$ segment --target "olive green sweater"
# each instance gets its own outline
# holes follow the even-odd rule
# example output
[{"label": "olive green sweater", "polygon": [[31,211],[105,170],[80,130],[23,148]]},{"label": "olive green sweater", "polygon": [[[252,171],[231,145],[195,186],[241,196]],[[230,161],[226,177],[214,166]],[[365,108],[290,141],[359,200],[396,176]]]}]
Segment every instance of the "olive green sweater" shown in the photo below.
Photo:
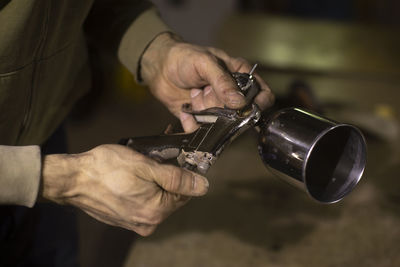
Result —
[{"label": "olive green sweater", "polygon": [[159,33],[169,30],[159,17],[155,9],[147,1],[118,0],[12,0],[10,1],[0,1],[0,204],[11,204],[33,206],[36,200],[40,183],[41,165],[40,145],[45,141],[65,118],[74,104],[90,87],[90,71],[88,67],[86,44],[88,38],[94,43],[115,53],[135,76],[140,62],[140,58],[146,47]]}]

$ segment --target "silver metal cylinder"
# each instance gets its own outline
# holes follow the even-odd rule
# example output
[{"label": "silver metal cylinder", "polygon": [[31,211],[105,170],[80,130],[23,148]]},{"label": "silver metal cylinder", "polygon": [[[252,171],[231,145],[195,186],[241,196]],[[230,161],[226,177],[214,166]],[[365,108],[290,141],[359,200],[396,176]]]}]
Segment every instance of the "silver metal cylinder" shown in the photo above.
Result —
[{"label": "silver metal cylinder", "polygon": [[361,132],[355,127],[351,125],[338,123],[310,112],[296,108],[289,108],[274,112],[261,126],[261,132],[259,142],[259,152],[264,163],[281,178],[305,191],[314,199],[323,203],[335,203],[351,192],[362,176],[366,163],[366,142]]}]

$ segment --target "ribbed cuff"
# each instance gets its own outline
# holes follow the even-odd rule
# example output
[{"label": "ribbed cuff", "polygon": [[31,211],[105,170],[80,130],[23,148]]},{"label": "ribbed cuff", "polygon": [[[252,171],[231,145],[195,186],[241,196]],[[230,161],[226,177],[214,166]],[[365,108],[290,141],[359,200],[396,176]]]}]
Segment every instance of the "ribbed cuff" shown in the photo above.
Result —
[{"label": "ribbed cuff", "polygon": [[0,204],[11,204],[31,207],[35,204],[39,190],[41,173],[41,155],[39,146],[4,146],[0,145]]},{"label": "ribbed cuff", "polygon": [[140,60],[142,55],[150,43],[160,34],[164,32],[173,32],[161,19],[156,9],[152,8],[142,13],[133,23],[132,23],[123,36],[118,51],[118,56],[123,65],[124,65],[135,75],[136,81],[141,82],[140,73]]}]

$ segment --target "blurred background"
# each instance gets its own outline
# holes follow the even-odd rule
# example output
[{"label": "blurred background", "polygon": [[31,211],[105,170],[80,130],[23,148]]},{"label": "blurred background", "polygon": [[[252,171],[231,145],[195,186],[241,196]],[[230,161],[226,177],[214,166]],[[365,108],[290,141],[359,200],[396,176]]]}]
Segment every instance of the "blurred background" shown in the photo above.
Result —
[{"label": "blurred background", "polygon": [[[263,165],[258,155],[256,134],[250,131],[239,138],[226,150],[209,173],[210,191],[207,196],[193,200],[165,221],[151,237],[141,238],[131,232],[99,223],[79,211],[80,247],[82,266],[182,266],[186,267],[255,266],[400,266],[400,166],[399,161],[400,31],[400,2],[392,0],[203,0],[153,0],[166,22],[189,42],[222,48],[232,55],[242,57],[259,64],[257,71],[267,82],[276,95],[278,106],[296,105],[315,110],[333,119],[354,124],[361,128],[368,140],[368,160],[365,174],[353,193],[340,202],[332,205],[322,205],[311,200],[308,196],[275,178]],[[92,50],[94,74],[94,89],[77,107],[68,124],[70,153],[82,152],[102,143],[114,143],[123,137],[160,134],[168,123],[177,122],[150,94],[146,88],[135,84],[133,77],[113,59]]]}]

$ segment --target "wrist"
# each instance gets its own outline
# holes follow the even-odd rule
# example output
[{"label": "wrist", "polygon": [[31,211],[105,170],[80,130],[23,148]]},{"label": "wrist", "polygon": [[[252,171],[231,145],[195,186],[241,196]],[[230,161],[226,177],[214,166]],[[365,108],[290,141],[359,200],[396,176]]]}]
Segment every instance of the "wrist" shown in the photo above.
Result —
[{"label": "wrist", "polygon": [[77,180],[79,175],[79,167],[78,169],[81,154],[70,155],[68,154],[54,154],[45,156],[43,161],[42,174],[41,193],[42,197],[61,204],[66,204],[69,198],[71,198],[77,194],[76,189]]},{"label": "wrist", "polygon": [[139,72],[141,80],[146,84],[150,84],[155,79],[162,69],[162,66],[171,48],[178,43],[182,41],[179,36],[171,32],[163,32],[155,37],[150,43],[144,52],[140,60],[140,65]]}]

